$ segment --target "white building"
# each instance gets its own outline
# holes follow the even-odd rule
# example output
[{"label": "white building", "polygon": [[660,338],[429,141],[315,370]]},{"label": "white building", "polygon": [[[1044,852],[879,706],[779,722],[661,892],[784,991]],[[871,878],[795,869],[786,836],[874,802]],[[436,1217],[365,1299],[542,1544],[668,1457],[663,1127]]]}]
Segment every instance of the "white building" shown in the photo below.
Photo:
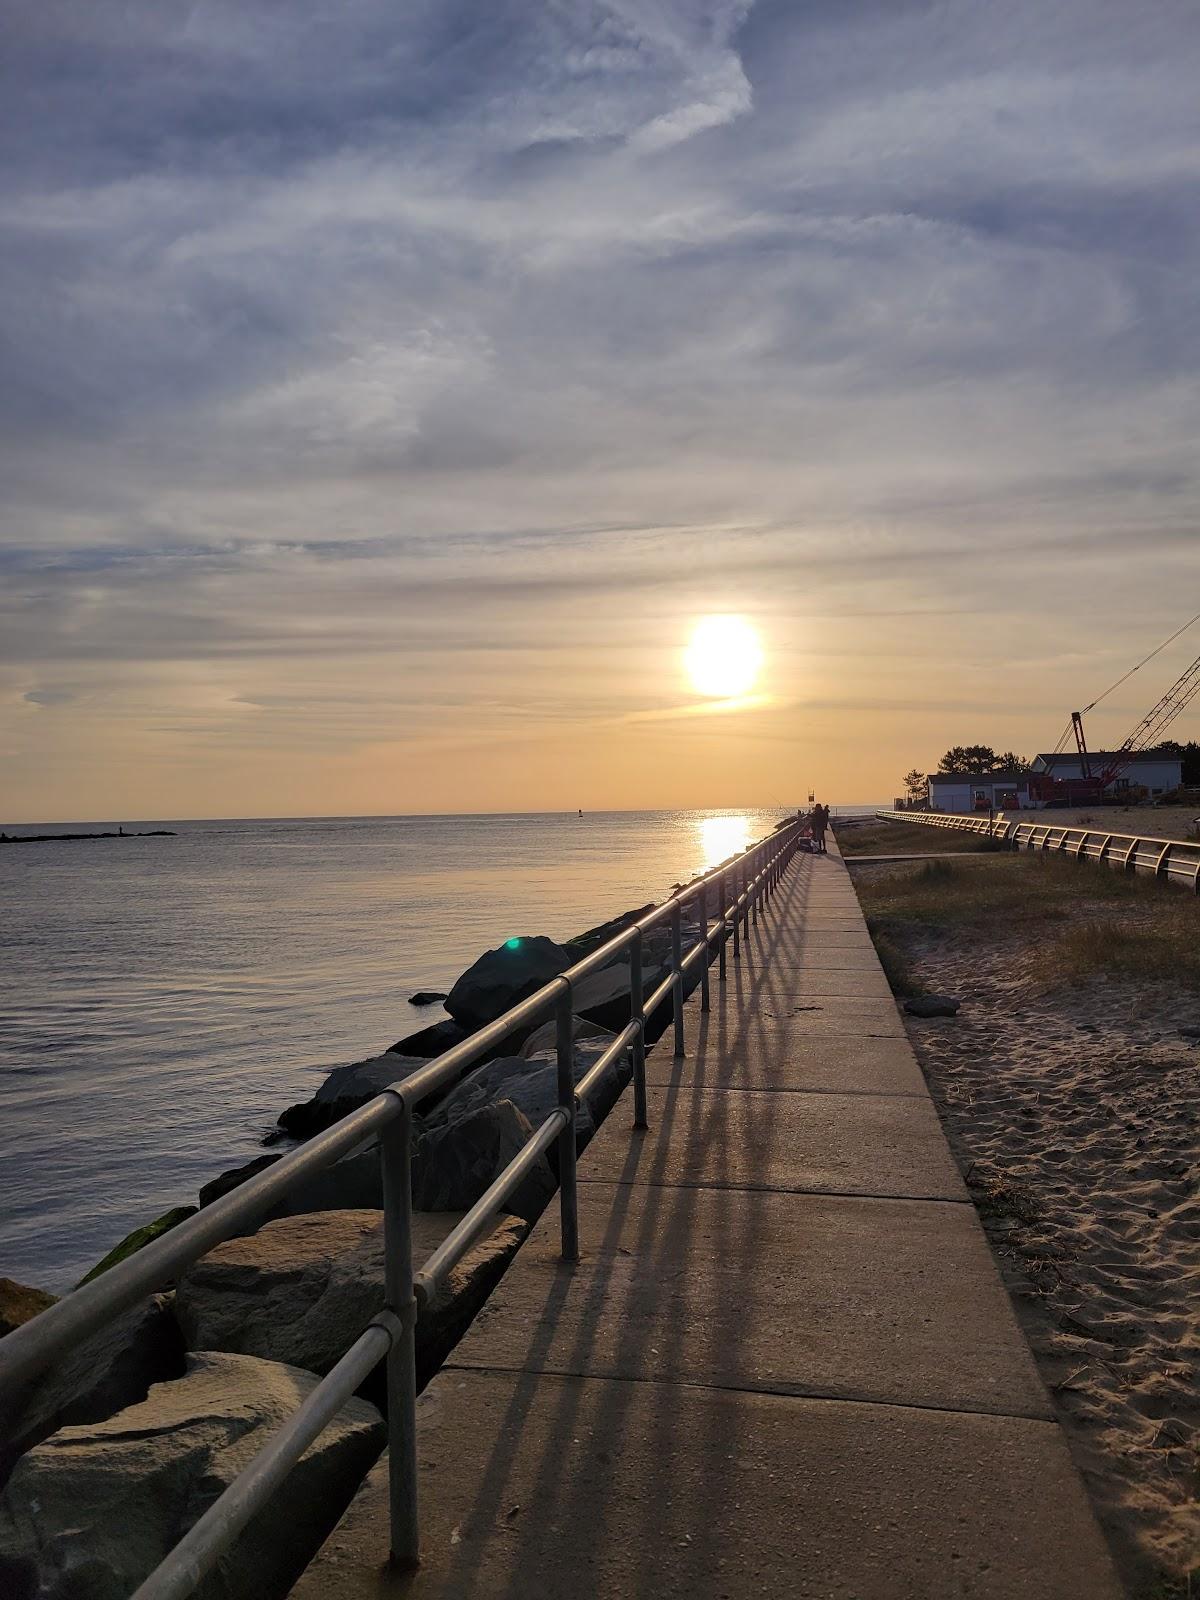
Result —
[{"label": "white building", "polygon": [[1030,806],[1026,774],[1010,770],[973,775],[935,773],[928,775],[930,808],[935,811],[957,814],[1024,809]]},{"label": "white building", "polygon": [[[1028,772],[1000,771],[977,775],[935,773],[928,776],[930,809],[946,813],[961,814],[1040,809],[1046,802],[1030,794],[1030,777],[1042,773],[1057,779],[1082,779],[1083,773],[1079,754],[1039,754]],[[1182,779],[1182,761],[1178,758],[1152,753],[1134,758],[1106,792],[1109,800],[1120,800],[1126,793],[1131,800],[1144,795],[1152,801],[1180,786]],[[1098,777],[1108,763],[1118,758],[1115,752],[1089,752],[1092,775]]]}]

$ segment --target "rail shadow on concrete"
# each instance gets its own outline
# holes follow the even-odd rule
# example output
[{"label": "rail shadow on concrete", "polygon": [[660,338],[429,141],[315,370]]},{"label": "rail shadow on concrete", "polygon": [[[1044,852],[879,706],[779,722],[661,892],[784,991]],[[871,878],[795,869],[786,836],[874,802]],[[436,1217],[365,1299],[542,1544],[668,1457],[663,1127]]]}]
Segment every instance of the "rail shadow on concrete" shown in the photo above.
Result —
[{"label": "rail shadow on concrete", "polygon": [[494,1297],[419,1404],[423,1566],[414,1574],[388,1573],[385,1467],[378,1467],[296,1591],[305,1600],[381,1595],[448,1600],[789,1596],[1108,1600],[1121,1590],[944,1139],[840,860],[800,856],[719,989],[714,968],[711,1012],[688,1002],[688,1056],[676,1061],[665,1038],[650,1056],[650,1131],[634,1135],[622,1101],[580,1161],[581,1261],[559,1261],[556,1208],[539,1223]]}]

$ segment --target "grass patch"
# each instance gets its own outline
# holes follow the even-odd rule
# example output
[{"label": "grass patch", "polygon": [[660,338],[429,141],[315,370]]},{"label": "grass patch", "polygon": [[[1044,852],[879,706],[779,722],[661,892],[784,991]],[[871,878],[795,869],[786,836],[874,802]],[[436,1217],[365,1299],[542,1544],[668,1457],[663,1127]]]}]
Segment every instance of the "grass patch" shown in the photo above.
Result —
[{"label": "grass patch", "polygon": [[838,845],[844,857],[868,854],[920,854],[979,853],[984,850],[1004,850],[1004,845],[967,831],[908,822],[879,821],[834,827]]},{"label": "grass patch", "polygon": [[1027,1225],[1038,1220],[1039,1213],[1027,1191],[1003,1173],[980,1179],[967,1173],[966,1181],[976,1208],[982,1218],[993,1220],[1008,1220]]},{"label": "grass patch", "polygon": [[914,995],[910,952],[914,940],[944,932],[959,944],[1027,964],[1029,979],[1038,986],[1068,984],[1099,977],[1130,981],[1169,980],[1200,988],[1200,906],[1194,898],[1147,876],[1130,875],[1108,867],[1050,855],[1012,854],[987,864],[932,861],[858,880],[856,889],[894,994]]}]

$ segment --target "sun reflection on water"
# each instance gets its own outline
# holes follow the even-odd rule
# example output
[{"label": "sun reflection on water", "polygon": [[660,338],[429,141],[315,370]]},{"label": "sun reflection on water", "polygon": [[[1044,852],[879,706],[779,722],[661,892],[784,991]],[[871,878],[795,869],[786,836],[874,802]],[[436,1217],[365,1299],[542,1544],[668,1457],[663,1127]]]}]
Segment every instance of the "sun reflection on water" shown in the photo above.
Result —
[{"label": "sun reflection on water", "polygon": [[704,861],[702,870],[710,872],[730,857],[745,850],[750,842],[750,819],[744,815],[712,816],[700,820],[699,829]]}]

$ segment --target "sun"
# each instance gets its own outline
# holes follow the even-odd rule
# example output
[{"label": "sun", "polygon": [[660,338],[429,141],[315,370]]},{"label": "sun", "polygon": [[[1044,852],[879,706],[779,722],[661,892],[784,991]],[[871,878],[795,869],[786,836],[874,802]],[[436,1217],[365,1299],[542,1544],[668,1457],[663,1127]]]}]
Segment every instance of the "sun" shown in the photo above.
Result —
[{"label": "sun", "polygon": [[752,625],[742,617],[731,615],[715,615],[702,618],[696,624],[685,654],[687,671],[693,687],[701,695],[729,700],[747,694],[756,682],[763,663],[763,649],[758,633]]}]

